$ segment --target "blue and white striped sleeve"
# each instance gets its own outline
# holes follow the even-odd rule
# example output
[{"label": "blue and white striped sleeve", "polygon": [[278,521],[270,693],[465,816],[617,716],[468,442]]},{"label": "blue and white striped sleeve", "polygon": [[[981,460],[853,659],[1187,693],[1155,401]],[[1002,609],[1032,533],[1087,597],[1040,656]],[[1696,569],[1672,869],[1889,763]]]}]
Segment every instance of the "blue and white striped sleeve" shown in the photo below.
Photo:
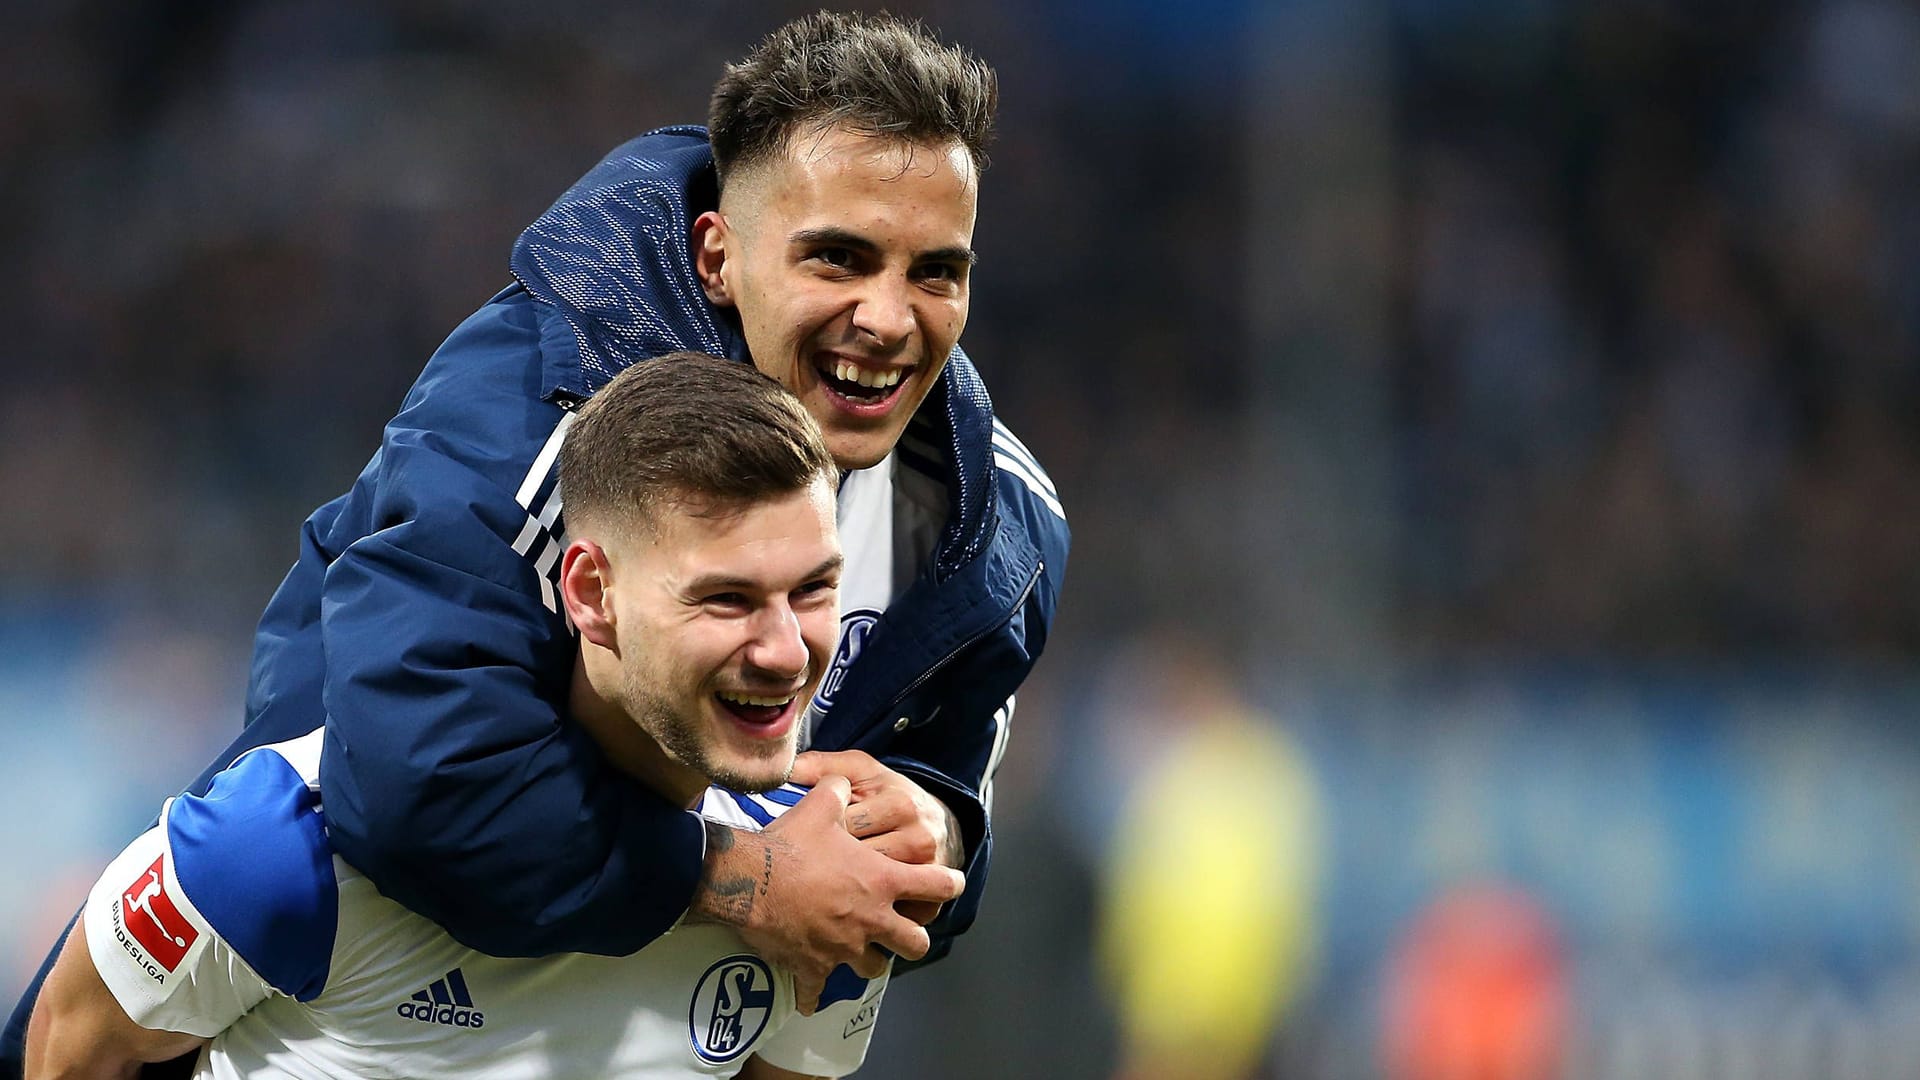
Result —
[{"label": "blue and white striped sleeve", "polygon": [[[142,1027],[214,1037],[274,993],[311,1001],[325,986],[337,924],[337,890],[316,796],[290,757],[294,744],[249,752],[218,776],[206,795],[170,799],[157,826],[138,838],[111,863],[88,896],[83,917],[89,953],[101,977],[129,1017]],[[317,733],[307,741],[317,761]]]}]

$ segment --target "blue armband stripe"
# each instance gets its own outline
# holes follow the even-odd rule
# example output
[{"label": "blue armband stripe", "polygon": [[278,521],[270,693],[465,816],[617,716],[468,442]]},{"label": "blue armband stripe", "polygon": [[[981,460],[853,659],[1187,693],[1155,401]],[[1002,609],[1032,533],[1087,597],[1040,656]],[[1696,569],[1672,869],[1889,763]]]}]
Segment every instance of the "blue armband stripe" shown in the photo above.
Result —
[{"label": "blue armband stripe", "polygon": [[288,761],[270,750],[256,750],[215,777],[206,796],[183,796],[172,802],[166,823],[177,876],[187,897],[216,932],[271,986],[304,1002],[317,997],[326,984],[338,922],[338,891],[318,798]]}]

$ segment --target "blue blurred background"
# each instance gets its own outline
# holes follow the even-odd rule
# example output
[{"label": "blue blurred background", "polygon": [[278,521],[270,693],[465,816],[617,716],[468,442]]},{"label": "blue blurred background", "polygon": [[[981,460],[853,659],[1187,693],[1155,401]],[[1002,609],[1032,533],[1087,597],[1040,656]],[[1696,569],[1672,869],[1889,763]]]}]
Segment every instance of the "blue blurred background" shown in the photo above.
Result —
[{"label": "blue blurred background", "polygon": [[[1920,11],[1892,0],[1570,3],[1536,0],[897,3],[983,55],[1003,77],[1001,133],[982,193],[973,317],[964,339],[1008,420],[1053,472],[1077,538],[1059,628],[1023,700],[996,796],[997,868],[981,923],[952,960],[895,988],[867,1073],[912,1077],[1872,1078],[1920,1075],[1920,186]],[[502,285],[514,235],[610,146],[653,125],[699,119],[720,66],[807,5],[758,0],[706,4],[47,0],[12,12],[0,41],[0,492],[0,999],[11,1002],[101,866],[238,726],[252,623],[293,555],[300,519],[351,481],[427,354],[465,314]]]}]

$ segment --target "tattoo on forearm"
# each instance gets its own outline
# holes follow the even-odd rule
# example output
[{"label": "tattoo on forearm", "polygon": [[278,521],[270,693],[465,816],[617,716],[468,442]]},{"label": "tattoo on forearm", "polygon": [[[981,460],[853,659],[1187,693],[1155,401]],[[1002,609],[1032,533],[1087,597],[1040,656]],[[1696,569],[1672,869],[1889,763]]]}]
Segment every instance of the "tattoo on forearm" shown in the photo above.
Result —
[{"label": "tattoo on forearm", "polygon": [[742,927],[748,924],[754,906],[755,896],[754,884],[750,878],[737,877],[706,881],[701,889],[705,899],[697,898],[696,905],[702,913],[714,921],[724,925]]},{"label": "tattoo on forearm", "polygon": [[[748,923],[754,907],[756,892],[754,881],[749,876],[739,875],[716,876],[709,865],[697,886],[691,909],[696,913],[721,924],[740,927]],[[732,829],[724,825],[709,821],[706,826],[709,855],[730,851],[735,846],[736,838]]]}]

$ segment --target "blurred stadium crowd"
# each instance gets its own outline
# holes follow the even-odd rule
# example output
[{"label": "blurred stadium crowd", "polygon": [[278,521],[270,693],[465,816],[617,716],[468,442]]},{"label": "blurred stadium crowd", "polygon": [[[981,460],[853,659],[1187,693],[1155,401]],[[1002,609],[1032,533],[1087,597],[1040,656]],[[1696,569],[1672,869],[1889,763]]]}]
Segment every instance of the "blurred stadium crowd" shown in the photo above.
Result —
[{"label": "blurred stadium crowd", "polygon": [[[1131,692],[1179,643],[1233,669],[1230,715],[1283,741],[1269,750],[1319,839],[1282,838],[1274,905],[1289,911],[1292,1023],[1258,1029],[1267,1068],[1301,1076],[1913,1076],[1920,1054],[1896,1018],[1920,1014],[1920,727],[1920,226],[1920,12],[1892,0],[1731,3],[1396,0],[995,3],[898,3],[986,57],[1003,77],[1002,133],[983,187],[973,317],[964,339],[1010,423],[1051,469],[1076,531],[1065,606],[1000,787],[997,881],[971,951],[902,985],[874,1061],[898,1075],[1094,1076],[1142,1069],[1093,957],[1113,823],[1186,730],[1211,730],[1167,696]],[[300,519],[351,481],[427,354],[468,311],[503,286],[513,236],[605,150],[640,129],[699,119],[720,65],[805,4],[752,0],[702,4],[52,0],[12,14],[0,54],[0,309],[10,379],[0,386],[0,803],[15,880],[0,889],[0,995],[10,1001],[92,871],[237,724],[251,622],[292,557]],[[1560,1053],[1448,1074],[1444,1050],[1409,1050],[1389,1032],[1444,947],[1392,953],[1454,885],[1517,881],[1561,959],[1525,968],[1555,987],[1532,1016]],[[1288,484],[1298,460],[1267,457],[1264,422],[1319,398],[1325,379],[1370,406],[1315,421],[1367,434],[1364,593],[1382,614],[1336,677],[1250,642],[1312,638],[1315,604],[1279,605],[1257,583],[1293,557],[1283,538],[1245,527],[1249,507],[1294,522],[1349,514],[1340,492]],[[1288,374],[1270,378],[1274,276],[1309,280],[1354,250],[1369,287],[1334,296],[1333,338],[1286,339]],[[1296,247],[1248,209],[1302,168],[1353,200]],[[1257,137],[1275,93],[1327,102],[1286,122],[1302,153]],[[1326,149],[1356,138],[1377,148],[1351,176]],[[1313,56],[1282,39],[1302,26],[1342,46]],[[1809,1047],[1751,1063],[1737,1053],[1788,1036]],[[1832,1017],[1788,1035],[1778,1015]],[[1635,987],[1665,988],[1657,1017]]]},{"label": "blurred stadium crowd", "polygon": [[1599,5],[1553,18],[1511,4],[1512,34],[1489,34],[1476,4],[1410,19],[1400,45],[1396,147],[1402,244],[1396,264],[1394,377],[1409,530],[1406,632],[1428,635],[1441,649],[1464,640],[1693,656],[1806,648],[1910,656],[1920,638],[1920,490],[1914,484],[1920,380],[1920,204],[1912,196],[1920,149],[1920,20],[1908,5],[1851,2],[1807,5]]}]

